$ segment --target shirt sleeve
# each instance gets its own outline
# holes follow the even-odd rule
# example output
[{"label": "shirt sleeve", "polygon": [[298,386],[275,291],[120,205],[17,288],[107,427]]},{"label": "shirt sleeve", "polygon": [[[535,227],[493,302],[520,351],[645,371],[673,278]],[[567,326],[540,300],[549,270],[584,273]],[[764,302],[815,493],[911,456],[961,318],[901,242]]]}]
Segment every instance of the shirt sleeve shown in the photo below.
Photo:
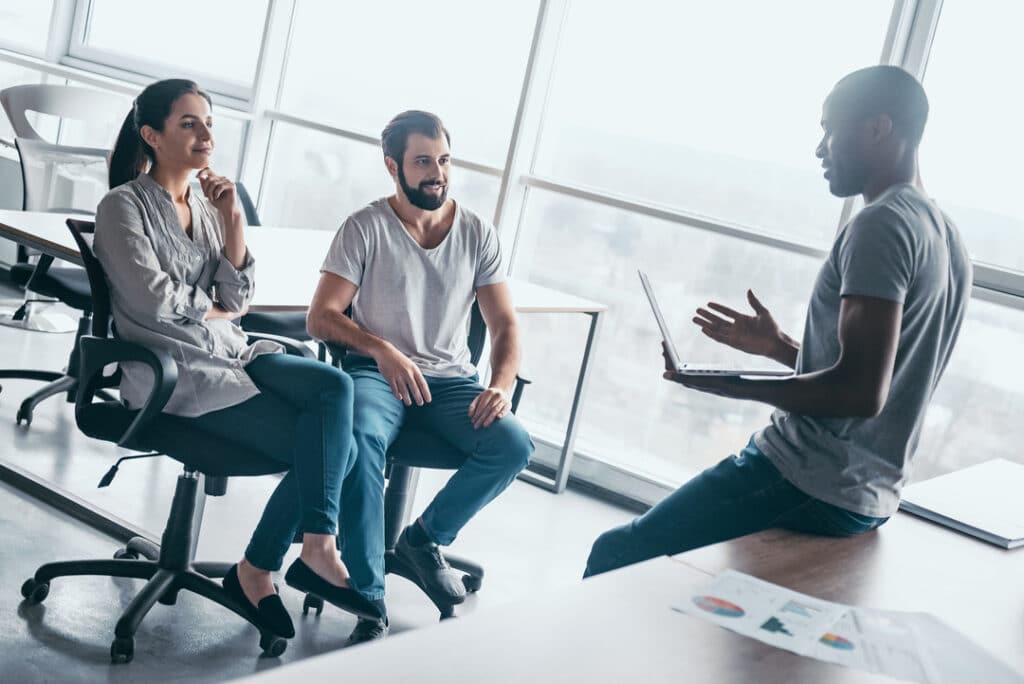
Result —
[{"label": "shirt sleeve", "polygon": [[118,300],[125,312],[140,323],[179,322],[183,319],[202,322],[214,304],[204,289],[173,280],[162,268],[150,238],[146,233],[140,207],[122,192],[107,194],[96,209],[94,246],[95,254],[103,267],[114,297]]},{"label": "shirt sleeve", "polygon": [[367,240],[358,222],[350,216],[335,235],[321,268],[321,272],[329,272],[346,279],[358,287],[361,283],[365,268],[368,250]]},{"label": "shirt sleeve", "polygon": [[226,255],[224,244],[224,236],[226,229],[220,212],[210,205],[206,203],[203,207],[204,218],[212,223],[212,232],[218,242],[217,247],[217,260],[213,276],[213,284],[216,302],[225,310],[231,312],[241,312],[252,300],[255,290],[255,261],[247,247],[241,269],[236,269]]},{"label": "shirt sleeve", "polygon": [[502,257],[496,229],[486,221],[481,221],[481,239],[478,253],[476,271],[474,281],[474,289],[503,282],[506,280],[502,268]]},{"label": "shirt sleeve", "polygon": [[865,296],[903,303],[914,276],[916,259],[914,236],[905,219],[888,207],[866,209],[853,221],[839,242],[836,258],[836,266],[841,279],[840,296]]}]

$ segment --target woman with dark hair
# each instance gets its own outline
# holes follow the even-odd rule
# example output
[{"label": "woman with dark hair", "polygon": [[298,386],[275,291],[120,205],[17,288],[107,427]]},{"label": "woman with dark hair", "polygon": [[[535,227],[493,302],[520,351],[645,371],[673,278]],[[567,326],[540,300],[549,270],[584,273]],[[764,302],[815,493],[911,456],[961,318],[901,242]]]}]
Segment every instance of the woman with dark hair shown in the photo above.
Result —
[{"label": "woman with dark hair", "polygon": [[[198,429],[224,437],[291,466],[269,500],[242,559],[224,578],[224,588],[238,600],[255,606],[265,625],[284,637],[294,636],[293,624],[274,587],[270,573],[279,569],[293,537],[302,532],[302,553],[286,572],[286,583],[364,617],[377,617],[383,610],[348,587],[348,571],[338,555],[336,540],[342,483],[355,457],[352,438],[353,382],[344,372],[314,360],[283,354],[280,345],[265,340],[249,345],[245,333],[231,322],[245,313],[254,291],[254,259],[247,249],[234,184],[208,167],[214,147],[210,97],[189,80],[171,79],[149,85],[137,98],[120,131],[110,162],[110,191],[99,204],[96,215],[95,250],[109,281],[114,322],[120,338],[169,352],[178,366],[178,381],[164,412],[190,418]],[[123,363],[120,395],[129,407],[137,408],[144,402],[153,378],[148,369],[138,364]],[[188,179],[197,169],[201,193],[193,192]]]}]

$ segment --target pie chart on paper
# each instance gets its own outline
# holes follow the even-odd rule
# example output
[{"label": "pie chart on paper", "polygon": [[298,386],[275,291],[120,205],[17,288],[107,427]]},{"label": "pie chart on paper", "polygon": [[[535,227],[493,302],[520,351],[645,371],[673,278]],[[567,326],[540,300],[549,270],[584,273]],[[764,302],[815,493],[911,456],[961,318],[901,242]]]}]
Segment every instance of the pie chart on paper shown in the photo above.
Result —
[{"label": "pie chart on paper", "polygon": [[818,640],[825,645],[840,650],[854,650],[854,646],[853,642],[838,635],[830,633],[826,633]]},{"label": "pie chart on paper", "polygon": [[692,601],[701,609],[714,615],[736,618],[745,615],[745,611],[739,606],[726,600],[711,596],[695,596]]}]

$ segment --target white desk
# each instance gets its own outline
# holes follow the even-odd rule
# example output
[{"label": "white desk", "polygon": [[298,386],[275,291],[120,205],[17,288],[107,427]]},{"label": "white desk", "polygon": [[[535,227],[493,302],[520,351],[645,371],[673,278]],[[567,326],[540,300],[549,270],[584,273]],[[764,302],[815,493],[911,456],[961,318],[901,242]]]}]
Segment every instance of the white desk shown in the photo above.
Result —
[{"label": "white desk", "polygon": [[521,604],[498,607],[393,636],[384,641],[348,648],[289,664],[237,681],[241,684],[277,684],[335,682],[395,682],[452,684],[595,683],[681,684],[687,682],[750,683],[762,684],[888,682],[893,680],[800,657],[670,609],[709,581],[711,576],[672,559],[663,557],[601,576]]},{"label": "white desk", "polygon": [[[247,228],[246,240],[257,261],[257,288],[250,308],[254,311],[302,311],[308,307],[320,277],[319,268],[335,233],[322,230],[261,226]],[[575,438],[590,370],[590,362],[605,305],[530,283],[511,279],[509,283],[516,310],[520,314],[547,313],[579,313],[589,316],[591,320],[559,461],[554,477],[548,478],[536,472],[526,471],[519,476],[524,480],[558,493],[565,489],[573,457]],[[0,210],[0,236],[57,258],[80,265],[82,261],[76,245],[65,223],[66,216],[59,213]]]}]

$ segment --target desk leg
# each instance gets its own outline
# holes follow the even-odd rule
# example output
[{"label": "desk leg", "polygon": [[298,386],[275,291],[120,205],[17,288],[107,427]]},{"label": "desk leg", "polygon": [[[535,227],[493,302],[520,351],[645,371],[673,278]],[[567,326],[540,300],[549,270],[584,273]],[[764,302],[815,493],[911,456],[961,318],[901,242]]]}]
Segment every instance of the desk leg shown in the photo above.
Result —
[{"label": "desk leg", "polygon": [[590,361],[602,319],[601,312],[589,312],[591,320],[575,392],[559,461],[553,480],[531,471],[523,471],[519,477],[523,480],[550,490],[556,494],[565,491],[574,454],[574,444],[584,396],[589,378]]}]

